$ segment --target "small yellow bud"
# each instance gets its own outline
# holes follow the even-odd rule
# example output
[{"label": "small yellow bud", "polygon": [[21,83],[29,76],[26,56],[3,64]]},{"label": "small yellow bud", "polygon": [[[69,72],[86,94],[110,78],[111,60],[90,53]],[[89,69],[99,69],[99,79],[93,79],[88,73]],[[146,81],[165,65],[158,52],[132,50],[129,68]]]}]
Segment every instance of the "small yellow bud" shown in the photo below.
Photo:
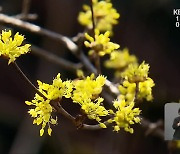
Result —
[{"label": "small yellow bud", "polygon": [[114,111],[110,109],[109,112],[110,114],[114,114]]},{"label": "small yellow bud", "polygon": [[107,119],[109,120],[106,122],[111,123],[114,121],[112,119]]},{"label": "small yellow bud", "polygon": [[114,131],[118,132],[120,129],[120,127],[118,126],[114,126]]},{"label": "small yellow bud", "polygon": [[51,136],[52,130],[49,126],[48,131],[49,136]]},{"label": "small yellow bud", "polygon": [[82,70],[78,69],[77,72],[77,76],[83,78],[84,78],[84,72]]},{"label": "small yellow bud", "polygon": [[43,127],[40,131],[40,136],[43,136],[44,132],[44,131]]},{"label": "small yellow bud", "polygon": [[42,118],[37,118],[36,122],[38,126],[39,125],[42,123]]},{"label": "small yellow bud", "polygon": [[57,125],[57,120],[53,119],[51,119],[51,124],[55,125],[56,123]]},{"label": "small yellow bud", "polygon": [[28,105],[32,105],[32,102],[26,101],[24,102]]},{"label": "small yellow bud", "polygon": [[107,126],[103,123],[101,123],[99,124],[101,128],[107,128]]}]

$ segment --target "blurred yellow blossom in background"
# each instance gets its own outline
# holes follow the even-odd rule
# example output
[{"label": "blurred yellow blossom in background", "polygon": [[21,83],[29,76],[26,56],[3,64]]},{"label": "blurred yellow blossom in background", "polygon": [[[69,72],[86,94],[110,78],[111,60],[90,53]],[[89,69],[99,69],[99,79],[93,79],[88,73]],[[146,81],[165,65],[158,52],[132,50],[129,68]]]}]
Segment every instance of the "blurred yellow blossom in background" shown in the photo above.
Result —
[{"label": "blurred yellow blossom in background", "polygon": [[2,55],[7,58],[9,59],[8,65],[9,63],[10,65],[10,63],[15,61],[20,55],[25,54],[30,50],[30,46],[31,46],[30,44],[26,44],[23,46],[21,46],[21,45],[24,40],[24,36],[19,34],[18,31],[14,36],[14,38],[11,37],[12,33],[10,29],[9,31],[2,31],[1,35],[0,36],[0,56]]},{"label": "blurred yellow blossom in background", "polygon": [[[118,24],[118,19],[120,16],[120,14],[114,9],[110,0],[99,1],[97,0],[92,0],[93,2],[94,17],[96,26],[96,28],[103,32],[107,31],[107,30],[111,32],[113,28],[113,24],[114,25]],[[91,11],[90,6],[86,5],[83,5],[83,8],[84,12],[80,12],[78,18],[79,23],[89,28],[92,28],[92,15]]]}]

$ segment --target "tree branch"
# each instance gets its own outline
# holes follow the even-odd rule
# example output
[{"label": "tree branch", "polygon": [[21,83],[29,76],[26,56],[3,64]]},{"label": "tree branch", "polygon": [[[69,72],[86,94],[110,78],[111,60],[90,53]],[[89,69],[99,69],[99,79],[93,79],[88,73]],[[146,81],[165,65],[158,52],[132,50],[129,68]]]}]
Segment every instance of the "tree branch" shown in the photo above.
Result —
[{"label": "tree branch", "polygon": [[58,55],[52,54],[52,53],[38,47],[34,45],[32,45],[31,48],[32,52],[31,50],[32,53],[41,57],[51,62],[60,66],[64,69],[74,72],[78,71],[76,70],[82,68],[82,64],[78,63],[80,64],[76,64],[66,60],[62,58],[57,56]]},{"label": "tree branch", "polygon": [[[104,129],[99,125],[101,124],[93,125],[83,124],[82,129],[89,130],[95,130]],[[110,123],[109,124],[106,120],[105,122],[103,122],[107,127]]]},{"label": "tree branch", "polygon": [[22,9],[22,14],[21,12],[22,16],[26,17],[28,15],[30,8],[31,0],[23,0]]},{"label": "tree branch", "polygon": [[69,50],[76,53],[78,50],[78,48],[76,44],[72,41],[71,40],[71,39],[62,35],[51,31],[43,28],[39,26],[35,25],[25,21],[23,21],[19,19],[17,19],[13,17],[8,16],[4,14],[0,13],[0,22],[13,25],[24,29],[37,34],[51,38],[57,41],[59,41],[65,45]]},{"label": "tree branch", "polygon": [[26,20],[36,20],[38,18],[37,14],[28,14],[25,16],[21,14],[16,15],[13,16],[11,16],[17,19]]},{"label": "tree branch", "polygon": [[93,0],[90,0],[90,4],[91,12],[92,23],[93,37],[94,37],[95,23],[94,15],[93,4]]},{"label": "tree branch", "polygon": [[156,121],[158,122],[153,123],[143,117],[141,117],[141,123],[142,127],[146,129],[145,135],[147,136],[148,135],[152,134],[159,137],[164,140],[164,132],[160,127],[164,126],[163,125],[163,124],[162,120]]}]

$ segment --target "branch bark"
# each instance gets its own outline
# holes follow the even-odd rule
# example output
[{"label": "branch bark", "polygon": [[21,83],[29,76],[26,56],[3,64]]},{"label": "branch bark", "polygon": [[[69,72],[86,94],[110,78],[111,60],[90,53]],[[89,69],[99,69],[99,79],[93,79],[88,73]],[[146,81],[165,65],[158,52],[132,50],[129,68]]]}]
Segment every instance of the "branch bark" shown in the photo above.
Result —
[{"label": "branch bark", "polygon": [[19,19],[17,19],[13,17],[11,17],[7,15],[0,13],[0,22],[3,23],[14,25],[14,26],[22,28],[29,31],[33,33],[39,34],[39,35],[48,37],[53,39],[57,41],[59,41],[65,45],[69,50],[73,52],[77,52],[78,50],[78,48],[76,44],[72,41],[71,40],[71,39],[62,35],[51,31],[43,28],[39,26],[35,25],[25,21],[23,21]]},{"label": "branch bark", "polygon": [[32,45],[31,48],[32,52],[31,50],[32,53],[41,57],[51,62],[60,66],[64,69],[71,71],[75,73],[77,70],[78,69],[82,68],[82,64],[78,63],[78,64],[70,62],[71,61],[66,60],[63,58],[56,56],[58,55],[52,54],[52,53],[45,50],[34,45]]}]

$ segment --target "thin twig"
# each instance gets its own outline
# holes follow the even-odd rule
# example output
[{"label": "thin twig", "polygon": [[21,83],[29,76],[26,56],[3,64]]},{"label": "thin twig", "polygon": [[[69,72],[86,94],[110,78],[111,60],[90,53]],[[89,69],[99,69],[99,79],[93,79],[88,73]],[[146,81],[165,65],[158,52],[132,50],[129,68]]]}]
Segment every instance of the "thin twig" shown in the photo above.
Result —
[{"label": "thin twig", "polygon": [[[104,129],[99,125],[101,124],[93,125],[83,124],[83,125],[82,129],[91,130],[95,130]],[[106,120],[105,122],[103,122],[107,127],[110,123],[109,124]]]},{"label": "thin twig", "polygon": [[141,117],[141,126],[146,129],[146,135],[148,135],[152,134],[157,136],[161,138],[162,139],[164,139],[164,131],[159,127],[163,125],[163,122],[161,121],[159,121],[155,123],[153,123],[143,117]]},{"label": "thin twig", "polygon": [[31,0],[23,0],[22,9],[22,13],[21,13],[24,18],[26,18],[30,10],[30,6]]},{"label": "thin twig", "polygon": [[32,53],[41,57],[47,60],[60,66],[64,69],[74,72],[78,71],[76,70],[82,68],[82,64],[76,64],[66,60],[62,58],[57,56],[58,55],[52,54],[52,53],[45,50],[34,45],[32,45],[31,48],[32,52],[31,50]]},{"label": "thin twig", "polygon": [[88,70],[90,74],[91,73],[97,74],[97,70],[96,69],[91,63],[84,53],[81,51],[77,56],[77,58],[79,58],[81,62],[82,62],[84,66],[87,70],[87,72]]},{"label": "thin twig", "polygon": [[92,23],[93,37],[94,37],[95,23],[94,13],[93,6],[93,0],[90,0],[90,4],[91,12]]},{"label": "thin twig", "polygon": [[64,116],[68,119],[73,123],[75,124],[75,118],[70,114],[60,105],[58,101],[53,101],[53,99],[50,103],[56,110],[58,113]]},{"label": "thin twig", "polygon": [[101,74],[101,67],[100,62],[100,58],[98,54],[96,54],[95,57],[95,64],[98,74]]},{"label": "thin twig", "polygon": [[38,15],[34,13],[35,14],[28,14],[25,16],[21,14],[16,15],[12,16],[12,17],[23,20],[36,20],[38,17]]},{"label": "thin twig", "polygon": [[16,62],[13,63],[16,69],[20,74],[23,78],[24,80],[25,78],[25,80],[33,89],[36,93],[45,99],[47,99],[35,86],[27,77],[20,68]]},{"label": "thin twig", "polygon": [[[92,33],[94,40],[95,38],[95,22],[94,13],[93,4],[93,0],[90,0],[91,15],[92,19]],[[100,58],[98,54],[96,52],[95,57],[94,61],[95,59],[95,64],[97,71],[98,74],[102,74],[101,73]]]}]

